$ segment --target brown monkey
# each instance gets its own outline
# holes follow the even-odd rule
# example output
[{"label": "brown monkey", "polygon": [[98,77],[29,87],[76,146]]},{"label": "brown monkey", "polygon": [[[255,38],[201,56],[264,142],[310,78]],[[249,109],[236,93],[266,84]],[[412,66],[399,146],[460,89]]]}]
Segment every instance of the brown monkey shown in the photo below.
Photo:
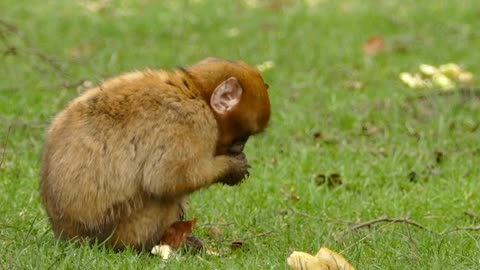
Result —
[{"label": "brown monkey", "polygon": [[166,229],[174,223],[183,219],[184,212],[183,201],[188,194],[216,183],[237,184],[248,174],[248,165],[243,148],[249,136],[264,131],[270,118],[270,103],[267,91],[268,87],[258,70],[244,63],[208,58],[186,69],[181,68],[173,72],[147,70],[142,72],[132,72],[108,80],[75,99],[55,118],[48,131],[43,153],[41,183],[41,196],[55,234],[62,239],[78,239],[82,241],[99,241],[118,249],[130,246],[139,249],[149,249],[160,241]]}]

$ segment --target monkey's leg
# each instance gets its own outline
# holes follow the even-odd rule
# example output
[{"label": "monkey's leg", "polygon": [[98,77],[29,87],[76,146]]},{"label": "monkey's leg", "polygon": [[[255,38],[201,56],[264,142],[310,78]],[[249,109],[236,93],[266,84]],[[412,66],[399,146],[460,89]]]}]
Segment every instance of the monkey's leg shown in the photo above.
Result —
[{"label": "monkey's leg", "polygon": [[143,208],[134,210],[129,216],[125,217],[120,220],[111,236],[107,242],[116,249],[122,249],[128,246],[133,247],[138,250],[145,250],[150,251],[151,248],[159,243],[165,231],[173,222],[181,220],[183,213],[182,200],[167,202],[163,202],[156,200],[151,200],[146,202]]}]

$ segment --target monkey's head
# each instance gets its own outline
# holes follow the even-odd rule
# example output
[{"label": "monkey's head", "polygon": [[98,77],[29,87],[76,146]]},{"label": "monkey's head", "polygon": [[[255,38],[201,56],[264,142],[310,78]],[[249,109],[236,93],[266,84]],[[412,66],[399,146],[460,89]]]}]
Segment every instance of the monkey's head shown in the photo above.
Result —
[{"label": "monkey's head", "polygon": [[190,68],[189,72],[197,82],[204,98],[209,104],[217,120],[219,131],[219,138],[217,144],[216,155],[228,154],[233,155],[242,153],[245,145],[249,137],[263,131],[267,126],[270,118],[271,108],[268,92],[269,85],[265,83],[261,74],[258,69],[240,61],[236,62],[212,58],[208,58],[198,63]]}]

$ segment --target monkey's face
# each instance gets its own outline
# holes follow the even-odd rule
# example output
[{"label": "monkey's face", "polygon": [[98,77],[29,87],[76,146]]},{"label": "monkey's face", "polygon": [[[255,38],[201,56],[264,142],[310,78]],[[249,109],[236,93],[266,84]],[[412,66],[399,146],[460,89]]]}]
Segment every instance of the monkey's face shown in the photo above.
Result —
[{"label": "monkey's face", "polygon": [[217,59],[207,59],[197,64],[190,69],[190,73],[198,78],[203,86],[210,86],[205,88],[204,92],[207,92],[204,96],[209,103],[217,121],[218,131],[218,136],[216,150],[216,155],[235,155],[242,154],[246,143],[249,137],[263,131],[266,127],[269,121],[271,111],[268,91],[269,85],[264,81],[260,72],[255,68],[241,61],[234,62]]},{"label": "monkey's face", "polygon": [[220,138],[217,144],[216,154],[219,155],[237,155],[243,152],[245,146],[248,140],[250,135],[245,135],[247,136],[234,137],[230,136],[226,136],[220,137]]}]

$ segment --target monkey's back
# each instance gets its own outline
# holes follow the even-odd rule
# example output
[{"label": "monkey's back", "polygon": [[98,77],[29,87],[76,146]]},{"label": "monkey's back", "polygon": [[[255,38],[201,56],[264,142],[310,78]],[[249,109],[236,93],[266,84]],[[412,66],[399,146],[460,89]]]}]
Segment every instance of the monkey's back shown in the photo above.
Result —
[{"label": "monkey's back", "polygon": [[[100,86],[89,90],[71,102],[54,120],[48,132],[44,149],[42,165],[41,194],[48,215],[57,234],[63,234],[67,238],[84,235],[94,237],[105,228],[106,233],[121,219],[147,204],[150,196],[143,191],[142,184],[150,169],[148,164],[161,163],[163,156],[176,149],[170,149],[168,143],[174,138],[179,140],[194,129],[200,138],[209,137],[211,142],[216,142],[216,122],[206,103],[200,98],[194,89],[190,89],[177,75],[159,71],[146,71],[126,74],[107,81]],[[214,149],[215,145],[205,145],[206,148]],[[160,184],[170,179],[158,179]]]}]

